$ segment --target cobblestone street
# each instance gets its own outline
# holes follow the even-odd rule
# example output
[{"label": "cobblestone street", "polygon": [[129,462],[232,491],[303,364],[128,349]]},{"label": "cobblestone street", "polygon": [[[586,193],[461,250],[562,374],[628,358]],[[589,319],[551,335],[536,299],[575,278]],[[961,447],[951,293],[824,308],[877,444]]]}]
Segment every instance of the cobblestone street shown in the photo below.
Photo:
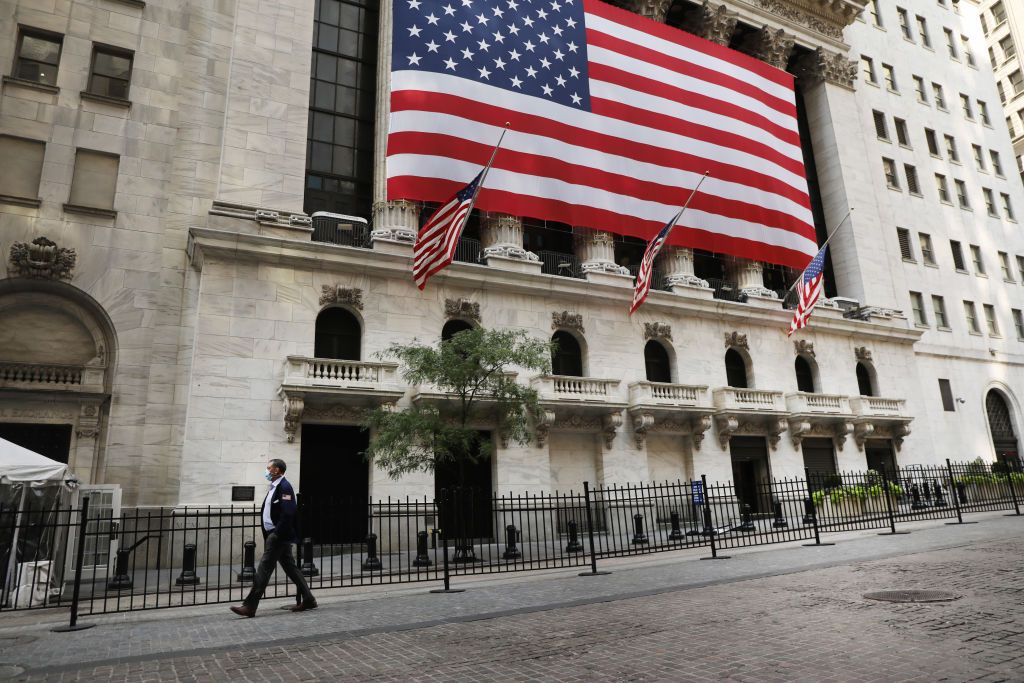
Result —
[{"label": "cobblestone street", "polygon": [[[257,625],[287,640],[201,648],[202,637],[192,640],[196,647],[161,653],[159,644],[143,645],[130,659],[58,664],[40,660],[17,680],[204,681],[410,681],[732,680],[737,681],[1017,681],[1024,680],[1024,543],[1020,519],[991,516],[977,525],[960,527],[926,526],[907,536],[882,538],[865,534],[849,537],[834,548],[783,548],[743,553],[723,562],[699,562],[691,555],[650,566],[622,566],[610,577],[545,576],[525,582],[482,584],[458,595],[425,596],[421,593],[377,597],[359,602],[328,602],[313,614],[293,615],[268,606],[255,621],[232,620],[223,608],[206,608],[203,617],[191,620],[194,628],[229,626],[242,633]],[[154,638],[170,627],[165,617],[130,627],[115,621],[76,635],[39,634],[36,646],[96,638],[104,628],[114,637]],[[950,590],[962,597],[952,602],[899,604],[863,599],[866,592],[894,589]],[[335,628],[331,617],[383,611],[402,612],[392,623],[296,635],[294,623]],[[546,600],[522,609],[479,609],[480,602],[528,591],[546,596]],[[863,559],[820,566],[827,553],[860,555]],[[16,648],[6,648],[0,661],[28,665]],[[411,604],[451,610],[451,618],[418,611]],[[780,571],[775,564],[786,558],[808,565]],[[601,593],[605,582],[617,581],[620,593]],[[16,636],[0,629],[0,642],[15,644]],[[683,585],[658,584],[673,576],[685,578]],[[891,552],[892,543],[907,548],[903,555]]]}]

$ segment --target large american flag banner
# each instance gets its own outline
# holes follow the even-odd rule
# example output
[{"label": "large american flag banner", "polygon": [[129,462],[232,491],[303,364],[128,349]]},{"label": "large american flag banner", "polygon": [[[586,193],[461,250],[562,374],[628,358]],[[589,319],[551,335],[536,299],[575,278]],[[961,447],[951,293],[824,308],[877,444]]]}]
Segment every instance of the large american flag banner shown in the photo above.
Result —
[{"label": "large american flag banner", "polygon": [[479,209],[560,222],[641,237],[652,234],[708,170],[711,177],[672,235],[670,243],[803,268],[817,250],[798,131],[792,76],[743,54],[595,0],[394,0],[390,125],[387,156],[388,198],[437,201],[452,194],[486,162],[492,142],[508,121],[511,131],[476,205]]},{"label": "large american flag banner", "polygon": [[798,304],[787,335],[791,335],[797,330],[806,326],[812,311],[819,299],[823,288],[823,274],[827,245],[823,245],[821,249],[808,265],[804,271],[800,280],[797,284],[798,294]]},{"label": "large american flag banner", "polygon": [[651,287],[653,275],[653,263],[672,230],[684,212],[685,206],[670,220],[648,244],[642,259],[634,287],[634,295],[629,315],[633,314],[646,299]]}]

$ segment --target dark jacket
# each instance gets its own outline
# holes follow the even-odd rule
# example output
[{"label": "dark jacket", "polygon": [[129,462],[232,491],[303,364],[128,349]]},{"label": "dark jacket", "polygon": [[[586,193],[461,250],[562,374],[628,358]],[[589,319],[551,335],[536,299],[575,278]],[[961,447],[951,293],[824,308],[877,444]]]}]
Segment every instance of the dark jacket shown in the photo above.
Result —
[{"label": "dark jacket", "polygon": [[[287,543],[296,543],[298,534],[297,527],[297,507],[296,496],[292,486],[286,478],[282,477],[274,490],[274,494],[270,500],[270,517],[274,527],[274,531],[280,539]],[[264,506],[269,502],[264,499]],[[261,507],[261,519],[262,517],[263,507]]]}]

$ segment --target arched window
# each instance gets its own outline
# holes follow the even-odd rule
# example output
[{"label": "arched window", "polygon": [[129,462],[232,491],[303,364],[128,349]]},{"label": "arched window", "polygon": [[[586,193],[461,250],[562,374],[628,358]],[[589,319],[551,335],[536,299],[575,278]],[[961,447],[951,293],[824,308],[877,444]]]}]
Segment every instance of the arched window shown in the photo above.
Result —
[{"label": "arched window", "polygon": [[748,388],[747,368],[746,363],[740,353],[731,348],[726,351],[725,358],[725,362],[728,386],[736,388]]},{"label": "arched window", "polygon": [[579,377],[583,376],[582,352],[578,341],[570,334],[564,331],[556,331],[552,337],[552,341],[556,342],[556,348],[552,354],[552,371],[554,375],[574,376]]},{"label": "arched window", "polygon": [[666,383],[671,382],[671,374],[670,361],[668,353],[664,346],[660,343],[653,340],[647,342],[644,351],[646,374],[647,380],[653,382],[662,382]]},{"label": "arched window", "polygon": [[995,450],[997,457],[1000,461],[1012,463],[1016,465],[1018,456],[1018,448],[1017,437],[1014,431],[1010,410],[1004,397],[998,392],[991,389],[987,394],[985,403],[987,416]]},{"label": "arched window", "polygon": [[856,374],[859,392],[861,396],[875,396],[874,384],[870,370],[862,363],[857,363],[856,370]]},{"label": "arched window", "polygon": [[361,326],[359,322],[353,314],[342,308],[328,308],[321,312],[317,317],[315,329],[315,343],[314,356],[318,358],[324,358],[346,360],[360,360]]},{"label": "arched window", "polygon": [[457,333],[473,329],[472,325],[464,320],[452,319],[445,323],[442,329],[442,333],[441,335],[442,341],[446,341],[450,339]]},{"label": "arched window", "polygon": [[810,364],[803,356],[797,356],[794,364],[798,390],[799,392],[815,393],[814,374]]}]

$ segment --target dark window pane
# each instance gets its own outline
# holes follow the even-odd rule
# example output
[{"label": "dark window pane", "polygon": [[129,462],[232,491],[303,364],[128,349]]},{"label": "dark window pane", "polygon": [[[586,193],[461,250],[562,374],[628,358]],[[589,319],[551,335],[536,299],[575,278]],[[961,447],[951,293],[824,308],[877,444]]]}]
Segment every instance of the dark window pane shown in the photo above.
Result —
[{"label": "dark window pane", "polygon": [[314,175],[307,175],[306,180],[306,185],[307,189],[316,190],[320,190],[322,186],[322,177]]},{"label": "dark window pane", "polygon": [[21,51],[19,57],[52,65],[57,65],[60,51],[60,42],[53,39],[24,35],[22,41]]},{"label": "dark window pane", "polygon": [[340,85],[344,85],[353,86],[357,85],[357,79],[358,73],[357,64],[351,60],[338,60],[338,67],[336,83]]},{"label": "dark window pane", "polygon": [[315,77],[321,80],[334,82],[336,77],[337,59],[328,55],[323,54],[319,54],[317,61]]},{"label": "dark window pane", "polygon": [[339,35],[338,47],[337,52],[343,55],[348,56],[355,57],[359,56],[359,49],[358,33],[342,29]]},{"label": "dark window pane", "polygon": [[354,145],[355,120],[339,116],[334,118],[333,124],[334,132],[334,142],[337,144]]},{"label": "dark window pane", "polygon": [[318,49],[334,52],[338,52],[338,29],[331,26],[324,25],[320,27],[319,32],[316,38],[316,45]]},{"label": "dark window pane", "polygon": [[314,112],[311,118],[312,128],[311,136],[314,140],[332,142],[332,116],[324,113]]},{"label": "dark window pane", "polygon": [[339,3],[335,0],[320,0],[319,16],[319,20],[326,23],[337,25],[339,18]]},{"label": "dark window pane", "polygon": [[332,169],[334,173],[340,175],[350,176],[354,173],[353,162],[353,150],[348,147],[335,146],[333,150],[333,160]]},{"label": "dark window pane", "polygon": [[25,60],[21,60],[17,66],[16,77],[26,80],[53,85],[56,83],[56,68],[50,65],[43,64],[36,62]]},{"label": "dark window pane", "polygon": [[344,114],[355,115],[356,111],[356,102],[355,89],[344,87],[338,86],[335,100],[333,104],[333,110],[338,113]]},{"label": "dark window pane", "polygon": [[348,28],[357,29],[360,25],[360,16],[361,12],[358,7],[348,4],[341,4],[340,19],[339,25]]},{"label": "dark window pane", "polygon": [[113,54],[97,51],[94,66],[94,73],[124,80],[129,78],[131,66],[131,59],[123,55]]},{"label": "dark window pane", "polygon": [[310,165],[313,170],[327,172],[331,172],[331,167],[332,149],[331,145],[322,143],[312,143],[310,158]]},{"label": "dark window pane", "polygon": [[334,108],[335,98],[335,88],[332,84],[319,81],[316,81],[314,87],[314,107],[330,110]]}]

